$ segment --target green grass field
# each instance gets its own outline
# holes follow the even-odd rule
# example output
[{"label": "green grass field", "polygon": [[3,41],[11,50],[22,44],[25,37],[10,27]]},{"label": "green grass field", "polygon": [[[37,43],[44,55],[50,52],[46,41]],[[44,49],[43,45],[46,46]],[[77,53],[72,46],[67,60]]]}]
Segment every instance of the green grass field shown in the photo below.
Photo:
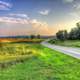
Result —
[{"label": "green grass field", "polygon": [[80,40],[67,40],[63,41],[57,40],[50,40],[49,43],[58,45],[71,47],[80,47]]},{"label": "green grass field", "polygon": [[[14,61],[14,59],[18,59],[19,58],[18,56],[22,56],[22,58],[24,58],[23,56],[27,57],[26,58],[24,62],[18,63],[15,65],[13,65],[3,69],[0,69],[0,80],[80,80],[80,60],[74,58],[69,56],[53,50],[45,47],[39,44],[34,44],[18,43],[14,43],[12,44],[4,44],[2,48],[0,46],[0,54],[2,58],[2,56],[5,58],[1,59],[0,57],[0,61],[5,62],[6,60],[10,61]],[[12,56],[16,56],[13,59],[9,57]],[[4,56],[6,55],[7,57]],[[5,54],[2,54],[3,53]],[[31,55],[33,56],[30,56]],[[10,58],[7,58],[8,57]]]}]

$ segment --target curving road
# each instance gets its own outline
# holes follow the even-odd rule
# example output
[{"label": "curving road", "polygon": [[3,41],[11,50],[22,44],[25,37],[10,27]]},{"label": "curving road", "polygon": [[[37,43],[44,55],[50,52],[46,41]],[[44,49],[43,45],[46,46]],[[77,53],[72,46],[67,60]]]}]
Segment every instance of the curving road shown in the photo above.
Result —
[{"label": "curving road", "polygon": [[76,48],[68,47],[60,46],[52,44],[50,44],[47,42],[42,42],[41,44],[47,47],[55,50],[63,53],[71,56],[75,58],[80,59],[80,48]]}]

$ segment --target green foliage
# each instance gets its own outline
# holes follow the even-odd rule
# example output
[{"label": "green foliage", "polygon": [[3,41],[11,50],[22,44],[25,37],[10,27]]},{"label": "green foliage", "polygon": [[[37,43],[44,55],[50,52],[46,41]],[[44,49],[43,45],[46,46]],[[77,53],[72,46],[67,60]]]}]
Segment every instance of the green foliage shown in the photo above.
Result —
[{"label": "green foliage", "polygon": [[35,38],[35,35],[31,35],[30,38],[33,39]]},{"label": "green foliage", "polygon": [[68,34],[66,30],[61,30],[57,32],[56,35],[57,39],[62,40],[62,41],[68,39]]},{"label": "green foliage", "polygon": [[71,47],[80,47],[80,40],[67,40],[63,41],[57,40],[50,40],[49,43],[58,45]]},{"label": "green foliage", "polygon": [[38,34],[37,37],[39,39],[42,37]]},{"label": "green foliage", "polygon": [[48,41],[49,43],[53,44],[57,43],[55,42],[57,41],[52,39]]},{"label": "green foliage", "polygon": [[72,28],[69,35],[69,39],[73,39],[72,40],[76,39],[80,39],[80,23],[75,24],[78,26],[76,28]]},{"label": "green foliage", "polygon": [[56,33],[56,35],[57,39],[62,40],[80,40],[80,22],[78,23],[76,23],[76,25],[77,27],[71,29],[71,31],[69,33],[65,30],[61,30]]}]

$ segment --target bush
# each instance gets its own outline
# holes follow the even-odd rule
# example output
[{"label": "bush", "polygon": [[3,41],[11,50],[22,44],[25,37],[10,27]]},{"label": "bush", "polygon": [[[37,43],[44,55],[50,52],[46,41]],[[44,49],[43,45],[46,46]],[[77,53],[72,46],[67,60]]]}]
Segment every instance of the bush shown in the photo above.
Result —
[{"label": "bush", "polygon": [[56,43],[56,40],[52,40],[48,41],[48,42],[52,44]]}]

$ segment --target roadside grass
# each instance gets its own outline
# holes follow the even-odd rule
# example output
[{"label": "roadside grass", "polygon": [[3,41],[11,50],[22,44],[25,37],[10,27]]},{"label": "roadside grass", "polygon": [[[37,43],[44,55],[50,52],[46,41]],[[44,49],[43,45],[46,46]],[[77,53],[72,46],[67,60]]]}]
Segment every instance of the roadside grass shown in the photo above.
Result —
[{"label": "roadside grass", "polygon": [[[27,47],[26,46],[28,45],[28,49],[32,49],[33,53],[32,54],[33,56],[27,59],[22,63],[21,63],[14,65],[11,66],[2,70],[1,68],[0,73],[0,80],[79,80],[80,78],[80,60],[74,58],[70,56],[66,55],[54,50],[50,49],[39,44],[25,44],[27,43],[23,44],[25,43],[21,44],[14,44],[11,46],[15,45],[17,45],[21,47],[23,46],[26,48],[24,48],[25,50],[23,51],[27,50]],[[8,45],[10,46],[12,45]]]},{"label": "roadside grass", "polygon": [[80,40],[67,40],[63,41],[57,40],[52,40],[48,41],[49,43],[58,45],[71,47],[80,47]]}]

